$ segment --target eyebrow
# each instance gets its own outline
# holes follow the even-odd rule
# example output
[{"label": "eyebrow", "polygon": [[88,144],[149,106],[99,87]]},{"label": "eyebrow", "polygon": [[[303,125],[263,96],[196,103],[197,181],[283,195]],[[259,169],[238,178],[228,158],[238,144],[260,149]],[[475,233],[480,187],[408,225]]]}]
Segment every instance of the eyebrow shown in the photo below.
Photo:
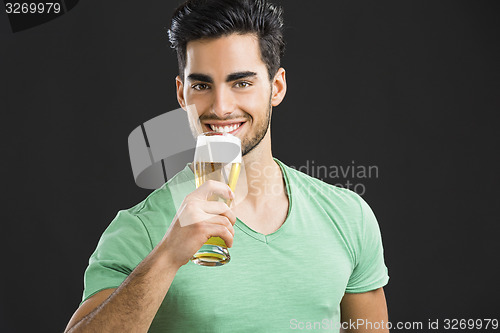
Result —
[{"label": "eyebrow", "polygon": [[241,79],[246,78],[258,76],[256,72],[246,71],[243,72],[238,72],[230,74],[226,77],[226,82],[230,82]]},{"label": "eyebrow", "polygon": [[208,75],[196,73],[193,73],[188,76],[188,80],[193,81],[198,81],[210,83],[213,83],[213,79]]},{"label": "eyebrow", "polygon": [[[232,73],[227,76],[225,81],[227,82],[231,82],[237,80],[245,78],[253,77],[257,76],[257,72],[248,71],[244,71],[242,72],[238,72]],[[210,83],[213,83],[213,78],[210,76],[205,74],[197,73],[193,73],[188,76],[188,80],[193,81],[198,81]]]}]

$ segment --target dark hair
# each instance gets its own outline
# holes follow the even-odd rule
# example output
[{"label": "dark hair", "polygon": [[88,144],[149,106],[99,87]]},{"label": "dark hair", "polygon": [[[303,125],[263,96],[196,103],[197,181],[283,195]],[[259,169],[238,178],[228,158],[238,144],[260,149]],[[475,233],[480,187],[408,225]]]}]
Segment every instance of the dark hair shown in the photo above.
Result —
[{"label": "dark hair", "polygon": [[280,66],[280,61],[284,51],[283,24],[283,11],[281,7],[269,3],[265,0],[188,0],[176,9],[173,15],[171,26],[168,32],[172,48],[176,49],[178,61],[180,78],[184,81],[184,70],[186,63],[186,45],[190,41],[206,38],[216,38],[235,33],[243,34],[250,33],[254,34],[258,37],[262,61],[266,64],[270,80],[273,78]]}]

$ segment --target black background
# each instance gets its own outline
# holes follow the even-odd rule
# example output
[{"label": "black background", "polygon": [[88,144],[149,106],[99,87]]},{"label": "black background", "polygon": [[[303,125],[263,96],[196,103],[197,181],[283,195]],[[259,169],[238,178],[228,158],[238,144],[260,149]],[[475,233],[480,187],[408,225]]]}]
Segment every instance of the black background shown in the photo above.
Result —
[{"label": "black background", "polygon": [[[428,320],[500,318],[499,293],[498,193],[500,164],[498,127],[500,64],[498,1],[306,1],[281,1],[285,9],[287,50],[282,64],[287,69],[288,91],[284,102],[274,110],[272,125],[273,155],[286,163],[297,167],[308,163],[327,166],[378,166],[378,177],[350,180],[364,185],[364,197],[376,213],[383,236],[386,262],[391,279],[385,289],[391,321],[422,321],[426,327]],[[56,20],[13,34],[5,13],[0,13],[2,164],[2,254],[0,294],[0,332],[61,332],[81,300],[84,270],[100,236],[119,209],[127,209],[145,198],[150,191],[138,188],[133,181],[126,138],[141,123],[178,107],[175,95],[176,58],[164,31],[179,1],[126,1],[114,2],[86,0]],[[345,183],[347,179],[324,179],[331,183]]]}]

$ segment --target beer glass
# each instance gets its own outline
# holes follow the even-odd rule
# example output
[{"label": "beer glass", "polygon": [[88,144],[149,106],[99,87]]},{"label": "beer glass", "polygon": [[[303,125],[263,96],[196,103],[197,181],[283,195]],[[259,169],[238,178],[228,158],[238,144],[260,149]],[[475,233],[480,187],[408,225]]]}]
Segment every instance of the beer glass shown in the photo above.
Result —
[{"label": "beer glass", "polygon": [[[241,167],[241,143],[239,138],[227,133],[209,132],[198,135],[194,159],[194,170],[196,186],[197,188],[205,182],[209,180],[221,181],[228,185],[234,193]],[[210,237],[208,241],[192,256],[191,261],[198,265],[207,266],[220,266],[229,262],[230,258],[229,252],[223,239],[219,237]],[[213,195],[208,200],[225,202],[229,207],[231,203],[230,200],[226,200],[217,195]]]}]

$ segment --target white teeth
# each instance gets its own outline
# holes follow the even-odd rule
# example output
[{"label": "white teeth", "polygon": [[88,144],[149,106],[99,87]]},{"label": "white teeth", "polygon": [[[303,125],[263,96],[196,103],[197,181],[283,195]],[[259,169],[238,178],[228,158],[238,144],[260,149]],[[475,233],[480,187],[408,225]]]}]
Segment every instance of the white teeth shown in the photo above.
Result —
[{"label": "white teeth", "polygon": [[228,126],[219,126],[211,124],[210,125],[210,126],[213,131],[221,133],[222,132],[228,133],[233,131],[238,128],[241,124],[235,124]]}]

